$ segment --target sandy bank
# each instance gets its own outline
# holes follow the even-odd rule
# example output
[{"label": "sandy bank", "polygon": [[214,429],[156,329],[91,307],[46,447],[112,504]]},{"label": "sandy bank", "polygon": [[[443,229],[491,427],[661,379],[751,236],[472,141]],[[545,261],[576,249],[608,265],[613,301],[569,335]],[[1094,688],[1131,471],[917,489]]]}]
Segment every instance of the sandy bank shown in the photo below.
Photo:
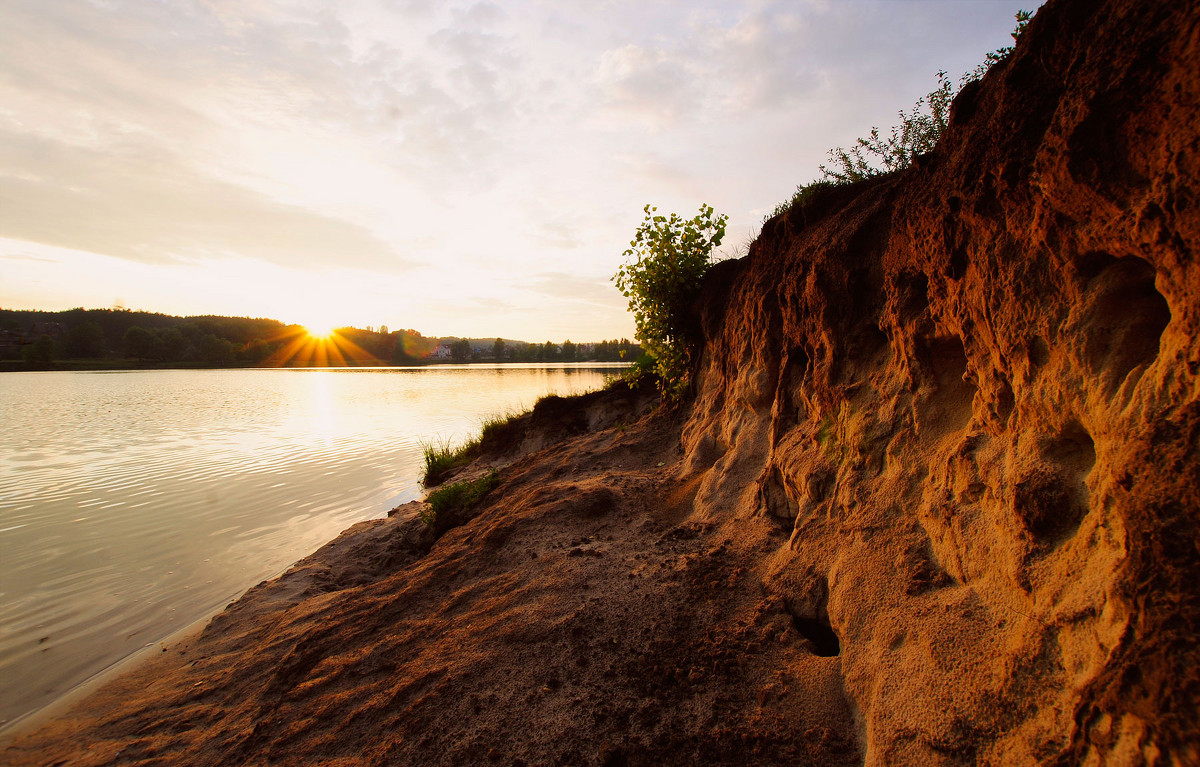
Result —
[{"label": "sandy bank", "polygon": [[9,763],[204,763],[337,761],[341,763],[542,763],[740,761],[749,753],[774,761],[855,762],[850,709],[840,687],[837,657],[819,655],[781,603],[755,587],[755,565],[768,525],[729,529],[686,521],[697,483],[679,480],[678,414],[625,415],[614,409],[605,415],[620,425],[571,437],[510,465],[472,524],[451,530],[433,545],[412,504],[385,520],[359,523],[280,578],[258,586],[212,621],[199,636],[149,660],[84,701],[78,709],[11,743],[3,755]]}]

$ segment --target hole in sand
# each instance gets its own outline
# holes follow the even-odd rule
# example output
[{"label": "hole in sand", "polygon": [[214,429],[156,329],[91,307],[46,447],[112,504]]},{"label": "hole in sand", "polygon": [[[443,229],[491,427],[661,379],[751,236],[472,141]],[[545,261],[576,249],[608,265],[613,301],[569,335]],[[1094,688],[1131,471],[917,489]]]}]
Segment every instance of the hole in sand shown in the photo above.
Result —
[{"label": "hole in sand", "polygon": [[793,616],[793,625],[800,634],[812,644],[815,654],[821,657],[835,657],[840,655],[840,642],[837,635],[828,624],[828,618],[824,615],[824,622],[817,618],[810,618],[799,616]]},{"label": "hole in sand", "polygon": [[1165,299],[1155,286],[1155,270],[1147,261],[1134,257],[1109,261],[1094,253],[1088,262],[1094,266],[1103,265],[1089,283],[1087,304],[1081,324],[1085,336],[1084,359],[1092,372],[1101,376],[1107,390],[1111,392],[1134,370],[1150,363],[1158,356],[1161,336],[1171,318],[1170,309]]},{"label": "hole in sand", "polygon": [[790,523],[795,520],[799,512],[799,506],[787,486],[785,479],[778,468],[774,468],[762,486],[761,495],[762,502],[771,518],[778,520],[785,520]]},{"label": "hole in sand", "polygon": [[889,348],[889,337],[877,324],[872,322],[863,327],[855,341],[852,353],[859,356],[865,360],[870,360]]},{"label": "hole in sand", "polygon": [[1108,268],[1118,263],[1118,259],[1110,254],[1092,251],[1082,255],[1075,259],[1075,264],[1080,276],[1085,283],[1089,282]]},{"label": "hole in sand", "polygon": [[896,281],[895,294],[896,311],[898,318],[901,322],[906,322],[920,318],[928,311],[929,302],[928,295],[928,277],[923,273],[909,273],[899,276]]},{"label": "hole in sand", "polygon": [[828,588],[823,578],[810,582],[807,597],[794,601],[788,599],[785,603],[785,609],[792,618],[793,626],[799,634],[811,644],[813,653],[821,657],[834,657],[840,655],[840,641],[836,633],[832,629],[828,614]]},{"label": "hole in sand", "polygon": [[965,244],[958,244],[952,249],[946,276],[957,281],[965,275],[968,264],[968,257]]},{"label": "hole in sand", "polygon": [[1080,477],[1087,474],[1095,464],[1096,456],[1094,441],[1089,432],[1077,421],[1072,420],[1066,424],[1056,438],[1044,441],[1041,445],[1041,452],[1044,459],[1064,467]]},{"label": "hole in sand", "polygon": [[1014,508],[1023,525],[1036,540],[1054,547],[1074,535],[1090,508],[1090,501],[1086,478],[1096,462],[1095,444],[1089,432],[1077,421],[1072,420],[1065,424],[1057,436],[1041,440],[1039,447],[1044,465],[1022,477],[1014,488]]},{"label": "hole in sand", "polygon": [[809,368],[810,358],[804,347],[794,347],[787,352],[785,364],[780,379],[779,410],[780,428],[778,432],[781,436],[788,427],[796,426],[807,418],[807,411],[802,395],[804,380]]},{"label": "hole in sand", "polygon": [[1060,543],[1077,529],[1087,509],[1080,501],[1070,479],[1060,471],[1050,468],[1042,468],[1026,474],[1017,484],[1014,493],[1014,508],[1025,528],[1036,540],[1051,544]]},{"label": "hole in sand", "polygon": [[957,336],[934,338],[923,351],[924,360],[934,380],[935,389],[919,408],[920,424],[921,431],[935,437],[965,427],[971,419],[976,386],[966,378],[968,362],[963,343]]},{"label": "hole in sand", "polygon": [[1015,406],[1015,395],[1009,383],[1005,380],[1001,379],[997,387],[995,395],[996,399],[993,411],[1000,422],[1006,424]]},{"label": "hole in sand", "polygon": [[963,342],[957,336],[935,338],[930,346],[930,360],[938,391],[949,395],[955,393],[963,394],[968,393],[973,396],[975,387],[963,379],[969,366]]},{"label": "hole in sand", "polygon": [[1048,344],[1043,338],[1035,336],[1028,339],[1026,346],[1027,357],[1031,366],[1036,369],[1042,367],[1048,363],[1050,356]]}]

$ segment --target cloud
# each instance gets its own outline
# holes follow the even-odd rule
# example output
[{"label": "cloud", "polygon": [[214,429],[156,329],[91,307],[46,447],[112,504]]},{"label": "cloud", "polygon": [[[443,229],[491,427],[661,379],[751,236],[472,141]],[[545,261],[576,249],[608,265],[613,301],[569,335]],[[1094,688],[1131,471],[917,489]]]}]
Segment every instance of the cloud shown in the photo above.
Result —
[{"label": "cloud", "polygon": [[692,85],[697,82],[692,63],[662,50],[650,50],[631,44],[604,53],[600,60],[598,79],[609,106],[617,110],[648,117],[656,124],[668,123],[692,113],[702,105],[704,93]]},{"label": "cloud", "polygon": [[235,117],[220,102],[248,95],[255,109],[287,113],[336,81],[327,65],[333,48],[344,51],[346,32],[333,23],[323,23],[320,40],[265,34],[254,24],[238,24],[221,4],[18,3],[4,32],[0,32],[0,92],[12,109],[0,117],[0,236],[96,252],[145,263],[214,256],[244,256],[292,266],[319,267],[335,262],[352,266],[395,269],[407,266],[393,245],[383,242],[363,224],[271,194],[238,176],[253,176],[244,164],[221,162]]},{"label": "cloud", "polygon": [[556,249],[579,249],[584,243],[577,229],[564,222],[549,221],[547,222],[540,222],[532,234],[537,240]]},{"label": "cloud", "polygon": [[25,261],[39,263],[48,263],[46,264],[58,263],[55,259],[45,258],[41,258],[33,256],[21,254],[6,254],[4,255],[0,255],[0,259],[3,259],[15,261]]},{"label": "cloud", "polygon": [[532,276],[529,286],[529,290],[549,296],[554,296],[564,300],[585,302],[607,307],[617,306],[623,308],[626,302],[610,280],[583,277],[576,274],[561,272],[543,272]]},{"label": "cloud", "polygon": [[742,14],[697,10],[678,34],[658,36],[647,43],[630,43],[604,51],[595,77],[610,112],[648,120],[656,129],[673,128],[685,120],[721,118],[765,108],[780,110],[822,86],[818,62],[806,55],[814,30],[794,3],[773,3]]},{"label": "cloud", "polygon": [[[460,323],[505,321],[531,327],[559,327],[577,337],[630,332],[623,301],[608,282],[647,202],[689,215],[703,201],[730,215],[729,232],[746,232],[796,186],[813,178],[826,151],[886,122],[931,87],[936,69],[965,70],[1006,39],[1019,0],[953,4],[938,0],[784,0],[665,2],[599,0],[572,4],[462,0],[191,0],[6,0],[0,34],[0,236],[57,245],[153,266],[251,259],[308,270],[350,266],[374,286],[396,286],[379,301],[377,324],[424,327],[421,316],[387,315],[403,304],[393,293],[419,292],[432,322]],[[450,274],[464,304],[453,313],[433,314],[432,298]],[[173,270],[135,269],[150,296],[155,272],[163,295]],[[582,332],[590,320],[605,331]]]},{"label": "cloud", "polygon": [[360,226],[295,206],[283,204],[234,185],[190,174],[167,157],[134,159],[26,135],[0,132],[0,167],[13,170],[0,176],[0,236],[105,254],[136,261],[161,263],[205,257],[238,255],[295,267],[321,267],[334,263],[362,268],[404,268],[406,264],[391,247]]}]

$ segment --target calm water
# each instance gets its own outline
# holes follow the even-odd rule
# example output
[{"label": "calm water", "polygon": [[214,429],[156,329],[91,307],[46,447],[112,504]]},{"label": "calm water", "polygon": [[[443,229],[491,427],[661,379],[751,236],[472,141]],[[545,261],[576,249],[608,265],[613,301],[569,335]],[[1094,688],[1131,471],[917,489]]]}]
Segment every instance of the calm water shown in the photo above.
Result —
[{"label": "calm water", "polygon": [[390,508],[420,496],[421,442],[472,436],[485,415],[529,407],[545,393],[567,394],[598,388],[613,368],[503,365],[406,369],[145,371],[98,373],[7,373],[0,375],[0,694],[0,726],[42,706],[122,658],[182,628],[310,552],[356,521],[384,516]]}]

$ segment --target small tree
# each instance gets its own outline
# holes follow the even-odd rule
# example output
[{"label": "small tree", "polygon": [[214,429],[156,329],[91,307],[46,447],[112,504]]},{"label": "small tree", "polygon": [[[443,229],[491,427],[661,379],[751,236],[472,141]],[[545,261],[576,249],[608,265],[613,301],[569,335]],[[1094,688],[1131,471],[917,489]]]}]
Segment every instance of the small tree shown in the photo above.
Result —
[{"label": "small tree", "polygon": [[202,336],[199,340],[197,346],[201,359],[205,362],[219,364],[227,363],[233,360],[234,354],[233,344],[225,339],[210,333]]},{"label": "small tree", "polygon": [[501,338],[496,338],[494,344],[493,343],[492,355],[495,360],[500,361],[506,356],[506,342]]},{"label": "small tree", "polygon": [[727,216],[715,215],[712,206],[702,205],[694,218],[686,220],[675,214],[668,216],[656,215],[656,208],[646,204],[644,209],[645,217],[624,255],[628,261],[613,276],[617,287],[629,300],[629,308],[634,315],[637,337],[645,351],[654,358],[662,392],[666,398],[679,398],[687,388],[696,334],[690,315],[692,305],[698,295],[704,275],[711,264],[711,253],[723,240]]},{"label": "small tree", "polygon": [[182,358],[188,346],[188,342],[179,329],[173,327],[160,329],[157,333],[157,339],[155,357],[161,361],[174,361]]}]

